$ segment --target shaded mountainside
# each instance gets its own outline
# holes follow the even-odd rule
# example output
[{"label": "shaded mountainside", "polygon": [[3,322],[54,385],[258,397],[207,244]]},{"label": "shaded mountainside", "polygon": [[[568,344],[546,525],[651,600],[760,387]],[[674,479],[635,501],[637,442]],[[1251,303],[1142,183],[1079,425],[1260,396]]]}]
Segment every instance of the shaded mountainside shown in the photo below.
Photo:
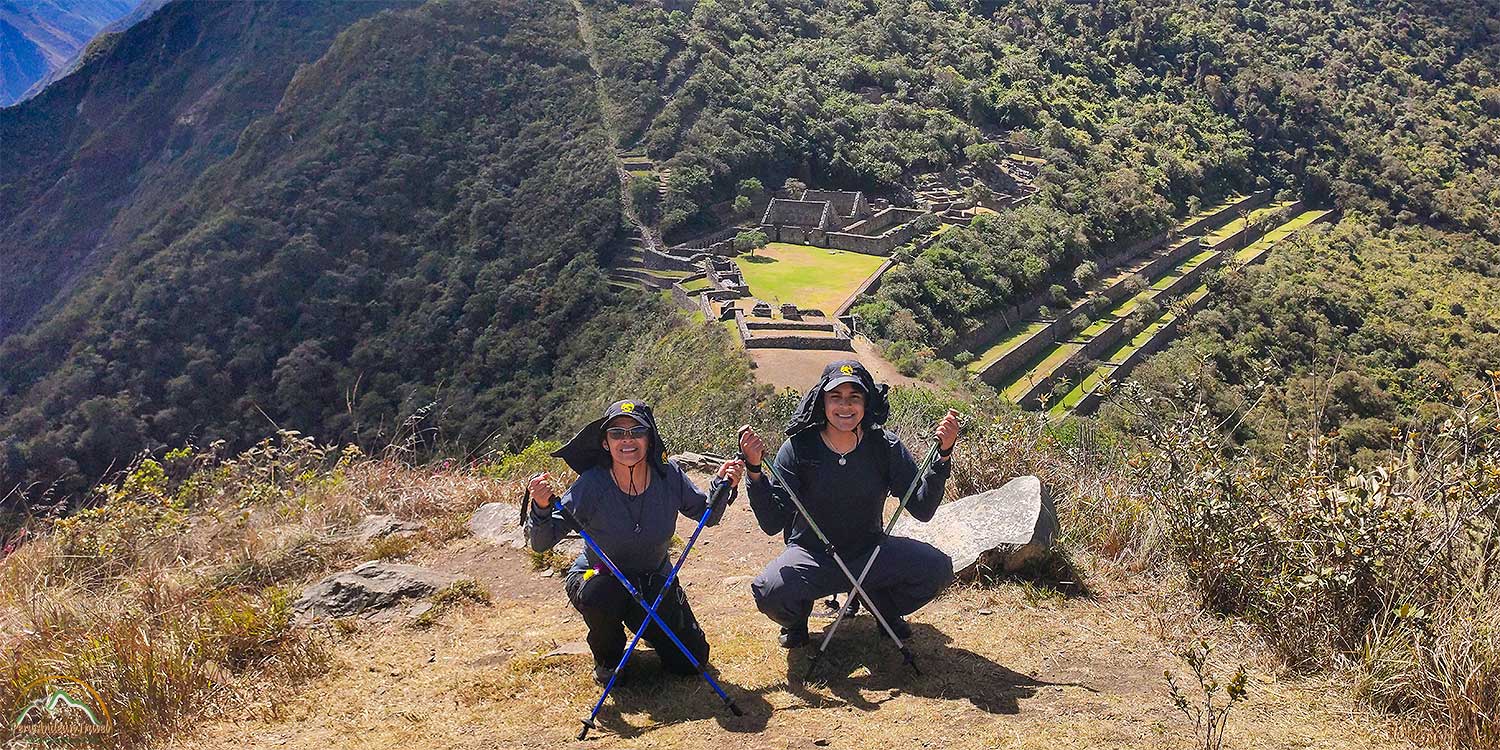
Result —
[{"label": "shaded mountainside", "polygon": [[[236,150],[34,327],[0,345],[0,431],[7,435],[3,465],[5,483],[63,481],[62,491],[75,491],[122,457],[149,446],[224,438],[237,445],[286,423],[320,436],[373,442],[391,439],[396,429],[476,444],[491,436],[529,438],[567,390],[558,386],[581,370],[611,312],[597,255],[617,231],[618,189],[587,66],[568,6],[551,0],[440,2],[364,20],[343,33],[322,58],[298,71],[272,113],[247,128]],[[122,43],[106,61],[151,77],[151,64]],[[264,12],[261,4],[207,4],[214,13]],[[294,13],[287,23],[313,22]]]},{"label": "shaded mountainside", "polygon": [[276,105],[297,67],[321,56],[339,29],[380,9],[412,4],[395,0],[388,2],[334,3],[177,3],[123,33],[106,39],[80,71],[52,86],[41,96],[0,112],[0,142],[6,143],[6,157],[0,161],[0,234],[12,239],[0,251],[0,338],[24,329],[38,311],[77,279],[96,269],[188,189],[205,168],[230,154],[247,124]]},{"label": "shaded mountainside", "polygon": [[15,102],[39,81],[66,64],[99,32],[132,12],[141,0],[4,0],[0,5],[0,108]]},{"label": "shaded mountainside", "polygon": [[134,10],[110,23],[98,32],[91,41],[60,66],[54,68],[45,76],[38,80],[25,92],[21,95],[19,101],[23,101],[38,94],[51,84],[73,73],[98,54],[108,49],[113,43],[115,35],[146,19],[173,0],[140,0]]}]

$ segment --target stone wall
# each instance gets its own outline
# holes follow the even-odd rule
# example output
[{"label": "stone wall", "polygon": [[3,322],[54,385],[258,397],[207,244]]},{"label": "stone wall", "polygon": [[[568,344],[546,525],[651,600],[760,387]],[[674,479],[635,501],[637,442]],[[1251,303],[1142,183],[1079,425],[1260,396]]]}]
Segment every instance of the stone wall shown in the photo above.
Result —
[{"label": "stone wall", "polygon": [[[1050,294],[1044,288],[1013,305],[1001,308],[990,315],[981,325],[961,335],[953,342],[937,351],[940,357],[950,358],[963,351],[971,350],[999,338],[1008,330],[1022,321],[1035,316],[1042,305],[1050,301]],[[1124,250],[1096,260],[1101,276],[1112,272],[1115,268],[1140,255],[1156,249],[1170,237],[1169,233],[1163,232],[1132,244]],[[1043,282],[1043,288],[1055,283],[1070,285],[1072,270],[1059,269]],[[1111,290],[1105,290],[1107,296]]]},{"label": "stone wall", "polygon": [[[1047,377],[1033,385],[1019,401],[1023,407],[1032,408],[1038,405],[1041,396],[1050,393],[1051,389],[1060,379],[1076,375],[1085,361],[1100,357],[1119,342],[1124,333],[1129,320],[1128,315],[1115,321],[1088,341]],[[1220,265],[1233,254],[1233,249],[1217,252],[1158,292],[1152,298],[1157,304],[1163,306],[1184,292],[1198,285],[1207,273]]]},{"label": "stone wall", "polygon": [[1010,142],[1006,141],[997,143],[1006,153],[1017,154],[1036,158],[1040,158],[1041,154],[1041,147]]},{"label": "stone wall", "polygon": [[730,226],[708,234],[702,235],[672,246],[672,249],[681,251],[692,250],[704,250],[715,244],[732,239],[747,228],[738,226]]},{"label": "stone wall", "polygon": [[844,233],[872,236],[877,236],[892,226],[914,220],[923,214],[922,210],[891,207],[885,209],[862,221],[851,224],[843,229]]},{"label": "stone wall", "polygon": [[843,301],[835,311],[835,317],[840,317],[846,315],[850,309],[862,295],[873,294],[878,290],[883,276],[895,262],[895,258],[887,258],[871,275],[864,280],[858,288]]},{"label": "stone wall", "polygon": [[1236,217],[1240,211],[1249,211],[1268,203],[1274,196],[1274,190],[1268,189],[1252,194],[1209,215],[1195,220],[1181,228],[1178,234],[1183,237],[1201,233],[1208,227]]},{"label": "stone wall", "polygon": [[846,337],[804,337],[792,335],[787,336],[755,336],[744,341],[745,348],[773,348],[803,350],[832,350],[853,351],[852,341]]},{"label": "stone wall", "polygon": [[770,241],[826,247],[829,233],[823,230],[789,226],[769,225],[764,225],[760,228],[765,232]]},{"label": "stone wall", "polygon": [[[1070,321],[1091,306],[1087,299],[1076,304],[1063,316],[1056,319],[1045,328],[1033,333],[1028,340],[981,371],[979,378],[992,385],[997,385],[1016,368],[1029,361],[1045,348],[1058,340],[1070,325]],[[1157,273],[1196,253],[1200,247],[1200,240],[1195,237],[1182,242],[1168,253],[1144,266],[1141,273],[1149,280],[1148,270]],[[1020,304],[1006,309],[1012,317],[1003,326],[995,325],[991,339],[997,338],[1006,330],[1033,316],[1048,299],[1046,293],[1038,293]],[[1133,245],[1125,251],[1105,259],[1117,266],[1127,259],[1126,253],[1139,253],[1153,248],[1152,243],[1164,242],[1170,235],[1162,233]],[[1097,295],[1112,305],[1124,300],[1130,291],[1129,277],[1117,281]]]},{"label": "stone wall", "polygon": [[822,323],[807,321],[780,320],[778,321],[747,321],[747,327],[753,332],[760,330],[799,330],[832,332],[836,331],[834,323]]},{"label": "stone wall", "polygon": [[[1168,230],[1135,242],[1124,249],[1095,260],[1102,276],[1136,257],[1165,245],[1173,236],[1190,237],[1201,232],[1205,227],[1233,217],[1241,210],[1252,210],[1268,202],[1274,195],[1274,191],[1264,190],[1246,197],[1211,214],[1197,219],[1175,230]],[[1015,304],[998,310],[978,326],[960,335],[951,343],[938,350],[939,356],[949,358],[999,338],[1004,332],[1023,320],[1035,316],[1040,306],[1048,301],[1049,295],[1043,290]],[[1044,282],[1044,286],[1071,281],[1071,271],[1064,273],[1059,269]],[[1026,196],[1023,200],[1029,200],[1035,194]],[[1193,252],[1197,252],[1198,245],[1193,245]]]},{"label": "stone wall", "polygon": [[691,256],[674,254],[655,250],[648,248],[641,249],[642,257],[642,264],[645,268],[655,270],[688,271],[698,271],[701,267],[701,254],[695,254]]}]

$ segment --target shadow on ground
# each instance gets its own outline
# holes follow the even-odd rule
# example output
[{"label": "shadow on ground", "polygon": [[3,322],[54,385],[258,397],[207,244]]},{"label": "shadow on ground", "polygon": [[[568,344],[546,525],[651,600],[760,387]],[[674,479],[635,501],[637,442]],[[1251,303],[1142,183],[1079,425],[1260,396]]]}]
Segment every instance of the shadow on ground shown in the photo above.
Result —
[{"label": "shadow on ground", "polygon": [[[1020,712],[1020,701],[1034,697],[1040,688],[1052,686],[1078,687],[1097,693],[1093,688],[1075,683],[1048,682],[1013,671],[975,652],[950,646],[952,639],[937,628],[924,623],[912,623],[913,637],[907,640],[921,674],[905,664],[896,648],[871,617],[859,617],[840,630],[821,659],[810,682],[824,686],[847,705],[869,711],[902,693],[937,699],[965,699],[980,710],[994,714],[1014,714]],[[811,645],[787,653],[788,690],[806,700],[821,702],[825,699],[810,690],[804,680],[811,658],[821,640],[821,634],[815,634]],[[886,692],[887,696],[874,701],[866,696],[870,693]]]},{"label": "shadow on ground", "polygon": [[[723,729],[733,732],[761,732],[766,726],[773,708],[760,692],[745,691],[728,682],[710,666],[710,673],[743,712],[743,716],[734,716],[702,676],[683,676],[667,673],[661,666],[659,658],[652,651],[633,655],[625,673],[627,681],[612,691],[597,719],[600,730],[627,739],[674,724],[714,717]],[[650,726],[634,726],[624,719],[622,713],[644,712],[650,719]]]}]

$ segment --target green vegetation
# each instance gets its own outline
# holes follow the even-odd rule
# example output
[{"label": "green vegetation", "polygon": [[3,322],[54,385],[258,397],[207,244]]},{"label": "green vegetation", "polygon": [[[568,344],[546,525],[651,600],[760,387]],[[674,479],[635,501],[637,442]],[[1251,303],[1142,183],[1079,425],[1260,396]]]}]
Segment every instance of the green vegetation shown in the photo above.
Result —
[{"label": "green vegetation", "polygon": [[140,232],[152,226],[204,171],[230,154],[247,125],[275,109],[298,67],[325,53],[336,34],[358,20],[386,9],[412,5],[415,0],[374,0],[356,3],[312,0],[291,5],[224,3],[173,5],[117,35],[108,36],[79,70],[24,104],[0,110],[0,138],[5,156],[0,161],[0,288],[0,339],[23,329],[44,306],[75,282],[99,271]]},{"label": "green vegetation", "polygon": [[968,367],[969,371],[976,373],[980,372],[1038,332],[1050,325],[1050,321],[1042,320],[1035,320],[1013,328],[1008,335],[1004,337],[992,347],[979,354],[976,358]]},{"label": "green vegetation", "polygon": [[548,428],[595,356],[628,320],[656,307],[628,310],[612,302],[599,266],[618,225],[618,185],[571,12],[560,0],[438,3],[357,23],[290,84],[278,108],[248,127],[231,155],[160,211],[162,217],[79,284],[55,313],[0,343],[0,494],[20,486],[30,498],[80,496],[93,482],[140,451],[197,440],[243,446],[283,424],[294,424],[324,439],[376,447],[401,439],[424,451],[446,443],[476,450],[489,439],[512,445]]},{"label": "green vegetation", "polygon": [[1326,436],[1338,459],[1371,466],[1393,447],[1392,435],[1436,430],[1452,413],[1442,405],[1488,382],[1488,373],[1500,368],[1500,258],[1495,245],[1470,235],[1420,228],[1372,231],[1366,221],[1350,218],[1331,228],[1307,228],[1268,255],[1265,264],[1230,271],[1211,283],[1212,303],[1185,325],[1183,338],[1142,366],[1133,376],[1149,390],[1171,395],[1154,403],[1152,412],[1175,411],[1200,402],[1235,428],[1233,438],[1268,454]]},{"label": "green vegetation", "polygon": [[752,259],[740,263],[747,285],[755,296],[773,303],[794,303],[801,307],[818,309],[830,315],[886,260],[882,257],[787,243],[774,242],[767,245]]}]

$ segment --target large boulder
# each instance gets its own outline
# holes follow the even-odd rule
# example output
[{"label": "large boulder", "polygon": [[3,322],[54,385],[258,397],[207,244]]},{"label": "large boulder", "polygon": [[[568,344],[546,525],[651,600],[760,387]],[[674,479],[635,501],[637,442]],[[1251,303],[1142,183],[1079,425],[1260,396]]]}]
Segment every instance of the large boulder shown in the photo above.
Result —
[{"label": "large boulder", "polygon": [[411,565],[371,561],[362,564],[350,570],[331,575],[304,590],[301,596],[292,606],[295,621],[304,624],[323,619],[362,615],[387,609],[405,599],[427,596],[459,580],[460,576]]},{"label": "large boulder", "polygon": [[390,536],[405,537],[420,533],[425,527],[420,523],[402,520],[390,515],[371,515],[363,518],[353,531],[353,536],[362,543],[367,543]]},{"label": "large boulder", "polygon": [[955,573],[961,578],[972,578],[982,570],[1014,572],[1031,562],[1044,558],[1059,534],[1057,513],[1051,499],[1036,476],[1022,476],[998,488],[941,505],[930,522],[922,523],[905,515],[896,525],[893,534],[928,542],[953,558]]},{"label": "large boulder", "polygon": [[480,506],[466,523],[466,528],[476,537],[497,544],[508,544],[517,549],[526,547],[525,537],[523,527],[519,524],[521,511],[515,503],[492,502]]}]

